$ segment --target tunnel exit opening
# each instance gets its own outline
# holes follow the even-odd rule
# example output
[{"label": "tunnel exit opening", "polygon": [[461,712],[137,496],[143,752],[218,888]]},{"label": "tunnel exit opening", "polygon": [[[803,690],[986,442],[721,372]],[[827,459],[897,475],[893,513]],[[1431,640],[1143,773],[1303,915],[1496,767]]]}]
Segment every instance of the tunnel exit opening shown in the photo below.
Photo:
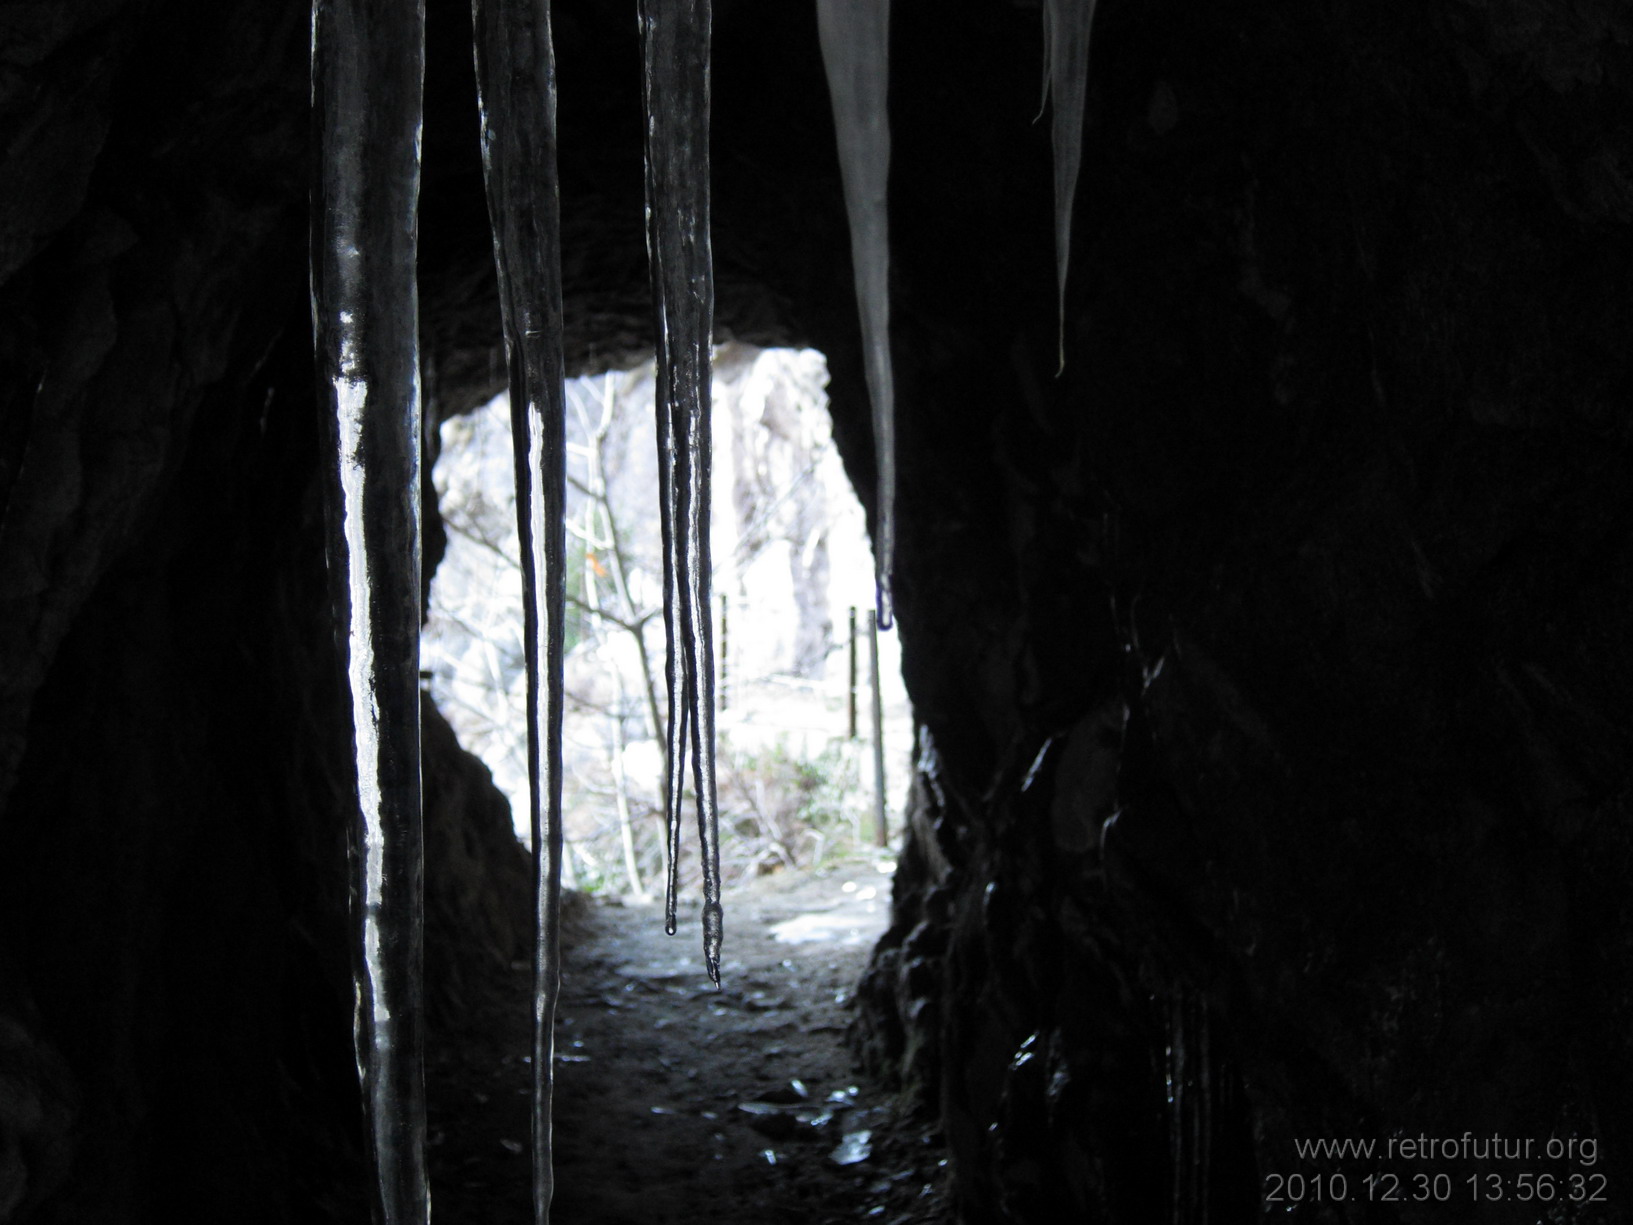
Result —
[{"label": "tunnel exit opening", "polygon": [[[896,636],[872,624],[873,561],[863,514],[834,448],[827,411],[825,358],[816,351],[727,345],[715,353],[712,542],[723,870],[729,883],[784,872],[810,872],[859,858],[891,863],[913,737]],[[565,686],[566,884],[638,904],[662,893],[664,788],[662,574],[655,449],[650,441],[654,372],[650,365],[572,380],[567,392],[569,566]],[[511,805],[519,838],[527,841],[526,684],[508,400],[503,393],[477,411],[444,423],[434,477],[448,547],[433,581],[421,656],[430,691],[463,743],[486,763]],[[700,889],[700,865],[682,852],[683,903]]]},{"label": "tunnel exit opening", "polygon": [[[791,1205],[822,1206],[826,1218],[945,1219],[946,1163],[926,1124],[897,1109],[888,1088],[859,1075],[843,1037],[874,945],[886,928],[913,734],[895,635],[875,626],[873,560],[864,517],[830,437],[826,362],[820,352],[730,345],[714,353],[711,557],[717,676],[717,768],[725,917],[720,989],[708,984],[693,939],[667,939],[658,904],[664,889],[663,588],[651,364],[574,380],[567,385],[568,559],[563,755],[566,909],[562,991],[554,1026],[558,1117],[556,1206],[565,1218],[587,1222],[716,1220],[728,1225],[786,1218]],[[503,396],[444,425],[433,477],[448,544],[433,580],[421,656],[428,689],[462,743],[485,762],[510,802],[517,838],[528,841],[526,679],[508,400]],[[428,1052],[429,1154],[440,1219],[457,1225],[525,1211],[531,965],[517,960],[499,995]],[[700,858],[688,839],[681,855],[681,931],[693,932],[704,895]]]}]

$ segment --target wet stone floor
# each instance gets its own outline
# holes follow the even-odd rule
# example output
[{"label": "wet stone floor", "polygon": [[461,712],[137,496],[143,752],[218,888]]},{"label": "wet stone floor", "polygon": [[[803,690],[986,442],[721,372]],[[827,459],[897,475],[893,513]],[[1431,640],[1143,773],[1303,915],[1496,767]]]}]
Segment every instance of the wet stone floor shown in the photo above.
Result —
[{"label": "wet stone floor", "polygon": [[[811,876],[776,876],[728,890],[723,990],[715,991],[703,972],[695,905],[683,911],[677,936],[664,935],[661,908],[582,900],[573,908],[557,1032],[556,1197],[552,1216],[557,1225],[734,1225],[943,1224],[949,1221],[945,1156],[930,1122],[859,1073],[844,1042],[851,992],[887,919],[890,876],[861,860]],[[443,1225],[529,1221],[527,967],[514,967],[512,999],[497,1003],[456,1041],[433,1042],[429,1052],[430,1154],[435,1219]]]}]

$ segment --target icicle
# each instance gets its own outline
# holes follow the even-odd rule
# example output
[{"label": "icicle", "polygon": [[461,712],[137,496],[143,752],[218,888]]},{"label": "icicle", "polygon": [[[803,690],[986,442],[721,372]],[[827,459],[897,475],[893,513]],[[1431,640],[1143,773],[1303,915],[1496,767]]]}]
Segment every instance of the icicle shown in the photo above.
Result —
[{"label": "icicle", "polygon": [[1043,13],[1046,68],[1045,93],[1053,99],[1051,135],[1054,159],[1055,227],[1056,235],[1059,366],[1065,368],[1064,331],[1066,286],[1069,262],[1072,214],[1080,165],[1089,55],[1089,45],[1096,0],[1045,0]]},{"label": "icicle", "polygon": [[1167,1088],[1170,1165],[1170,1225],[1187,1225],[1186,1206],[1188,1202],[1189,1148],[1186,1125],[1189,1104],[1186,1089],[1188,1072],[1185,1041],[1184,1004],[1182,995],[1164,1002],[1168,1013]]},{"label": "icicle", "polygon": [[722,931],[714,756],[715,728],[709,544],[709,423],[713,303],[709,178],[709,62],[711,13],[709,0],[642,0],[640,7],[646,132],[647,233],[656,316],[657,384],[656,409],[664,548],[669,735],[667,930],[674,932],[681,800],[688,746],[691,754],[702,847],[704,886],[703,924],[705,959],[710,978],[718,985]]},{"label": "icicle", "polygon": [[820,42],[830,90],[851,239],[855,285],[862,324],[865,372],[872,404],[876,461],[876,556],[879,626],[888,629],[893,617],[892,588],[895,480],[894,394],[889,332],[887,183],[890,158],[888,111],[889,0],[817,0]]},{"label": "icicle", "polygon": [[329,561],[346,675],[357,784],[354,908],[358,921],[355,982],[355,1039],[378,1221],[385,1225],[422,1225],[430,1219],[425,1170],[421,1011],[422,867],[418,653],[420,622],[420,401],[415,274],[424,38],[424,5],[315,0],[312,36],[312,107],[319,158],[311,211],[312,305],[318,377],[327,400]]},{"label": "icicle", "polygon": [[1196,1019],[1198,1057],[1197,1090],[1196,1094],[1195,1153],[1197,1219],[1200,1225],[1209,1225],[1211,1209],[1213,1116],[1213,1105],[1217,1075],[1210,1043],[1210,1018],[1205,1000],[1198,996]]},{"label": "icicle", "polygon": [[1212,1097],[1217,1074],[1210,1049],[1209,1016],[1205,998],[1191,987],[1175,984],[1174,994],[1164,1001],[1167,1042],[1165,1053],[1165,1077],[1169,1143],[1170,1207],[1170,1225],[1209,1225],[1212,1168]]},{"label": "icicle", "polygon": [[563,839],[561,797],[562,674],[565,602],[565,413],[554,60],[547,0],[473,0],[473,26],[484,167],[508,362],[517,510],[524,590],[530,813],[534,858],[536,932],[532,1055],[534,1216],[537,1225],[547,1225],[553,1193],[553,1033],[561,970],[560,925]]}]

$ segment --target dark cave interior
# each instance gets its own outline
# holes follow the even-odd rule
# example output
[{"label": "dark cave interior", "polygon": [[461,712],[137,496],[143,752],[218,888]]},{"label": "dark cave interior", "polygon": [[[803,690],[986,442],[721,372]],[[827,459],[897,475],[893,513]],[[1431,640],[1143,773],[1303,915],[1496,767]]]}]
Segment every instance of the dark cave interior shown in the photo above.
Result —
[{"label": "dark cave interior", "polygon": [[[1062,374],[1057,377],[1048,125],[1038,123],[1039,9],[1016,0],[897,1],[893,37],[892,286],[901,465],[896,583],[906,682],[922,729],[891,925],[864,978],[854,1046],[870,1070],[925,1102],[947,1137],[964,1222],[1253,1220],[1274,1176],[1451,1174],[1456,1199],[1306,1203],[1305,1219],[1353,1222],[1536,1221],[1513,1176],[1570,1177],[1570,1163],[1506,1164],[1504,1200],[1467,1194],[1473,1164],[1298,1157],[1310,1137],[1592,1138],[1606,1195],[1550,1202],[1548,1221],[1623,1221],[1633,1200],[1633,719],[1633,537],[1633,16],[1615,0],[1433,0],[1414,6],[1103,1],[1097,16]],[[307,275],[309,6],[283,0],[16,0],[0,12],[0,1221],[359,1220],[361,1164],[345,915],[346,752],[327,603]],[[714,236],[720,336],[827,353],[835,437],[865,503],[874,471],[843,208],[812,7],[715,0]],[[557,2],[568,362],[600,370],[650,348],[634,6]],[[478,151],[467,9],[430,0],[419,280],[428,413],[465,412],[497,391],[504,367]],[[492,784],[426,710],[427,1024],[449,1026],[483,997],[528,938],[528,866]]]}]

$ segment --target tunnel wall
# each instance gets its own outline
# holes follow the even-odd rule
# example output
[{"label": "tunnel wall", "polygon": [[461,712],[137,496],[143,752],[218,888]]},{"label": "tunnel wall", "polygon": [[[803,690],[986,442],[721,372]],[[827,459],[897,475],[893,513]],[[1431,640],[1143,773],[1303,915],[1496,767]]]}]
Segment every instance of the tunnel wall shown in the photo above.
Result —
[{"label": "tunnel wall", "polygon": [[[1628,26],[1612,5],[1424,4],[1407,17],[1340,2],[1290,6],[1104,3],[1097,21],[1063,370],[1055,375],[1045,136],[1014,121],[1036,64],[993,54],[1016,45],[1017,12],[969,5],[965,24],[903,11],[897,47],[932,45],[938,67],[896,87],[896,345],[904,405],[898,592],[906,678],[922,728],[893,923],[866,980],[857,1048],[938,1112],[969,1221],[1250,1220],[1275,1176],[1448,1173],[1460,1193],[1451,1203],[1303,1205],[1331,1220],[1493,1220],[1525,1209],[1467,1201],[1468,1163],[1300,1161],[1294,1144],[1310,1138],[1491,1135],[1595,1139],[1613,1185],[1629,1159],[1628,707],[1629,517],[1629,301]],[[1568,1219],[1621,1220],[1616,1193]]]},{"label": "tunnel wall", "polygon": [[[131,1222],[151,1220],[354,1221],[367,1218],[351,1021],[347,750],[323,553],[319,426],[305,283],[308,6],[56,3],[12,6],[0,21],[0,145],[9,151],[0,182],[0,878],[0,1221]],[[425,713],[428,1029],[443,1040],[530,945],[530,868],[502,797],[428,704]],[[440,542],[432,498],[428,567]]]}]

